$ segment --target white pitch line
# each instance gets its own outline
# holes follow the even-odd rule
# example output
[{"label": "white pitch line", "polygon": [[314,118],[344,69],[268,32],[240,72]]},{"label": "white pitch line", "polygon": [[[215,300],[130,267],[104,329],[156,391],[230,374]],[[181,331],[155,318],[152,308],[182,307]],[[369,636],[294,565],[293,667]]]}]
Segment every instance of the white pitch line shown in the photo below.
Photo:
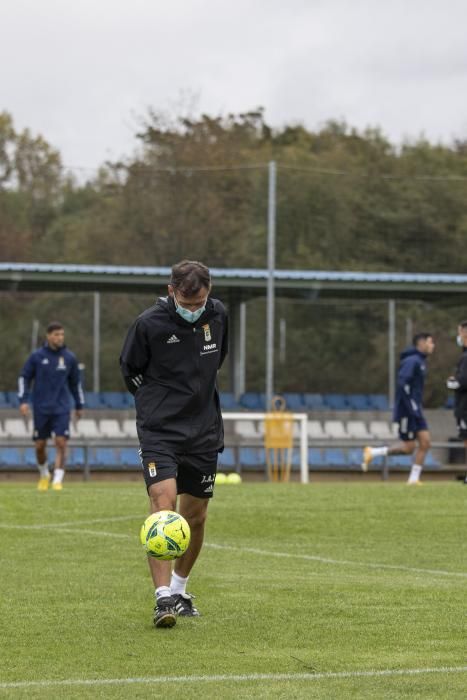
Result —
[{"label": "white pitch line", "polygon": [[[456,572],[444,570],[432,569],[389,564],[327,558],[314,555],[298,554],[264,550],[247,547],[240,547],[210,543],[204,543],[205,548],[218,549],[278,558],[296,559],[340,566],[352,566],[382,570],[396,570],[420,574],[429,574],[441,576],[467,578],[467,572]],[[120,533],[114,533],[97,530],[91,530],[76,528],[65,528],[58,524],[53,525],[42,525],[28,526],[27,529],[49,529],[56,533],[60,532],[74,534],[81,533],[104,537],[128,538],[133,539],[132,535]],[[0,529],[25,529],[25,526],[4,524],[0,523]]]},{"label": "white pitch line", "polygon": [[315,561],[327,564],[364,567],[376,569],[381,569],[398,570],[415,573],[429,574],[467,578],[467,572],[455,572],[443,570],[420,568],[410,567],[402,565],[397,565],[334,559],[311,555],[276,552],[263,550],[247,547],[237,547],[228,545],[224,545],[205,543],[206,547],[217,549],[223,549],[233,551],[243,552],[272,557],[298,559],[308,561]]},{"label": "white pitch line", "polygon": [[105,523],[126,521],[133,520],[144,518],[144,514],[143,517],[141,513],[133,515],[121,516],[106,518],[91,519],[87,520],[73,521],[61,523],[56,523],[56,526],[62,527],[63,526],[69,526],[80,525],[87,524],[85,525],[94,524]]},{"label": "white pitch line", "polygon": [[[112,533],[103,531],[95,530],[80,529],[66,528],[51,526],[50,529],[54,532],[66,533],[73,534],[83,534],[95,536],[106,537],[120,538],[126,539],[133,538],[131,535],[122,533]],[[137,537],[135,534],[135,539]]]},{"label": "white pitch line", "polygon": [[[106,518],[101,518],[95,519],[74,521],[53,523],[30,525],[26,526],[28,530],[33,529],[37,529],[59,528],[78,525],[82,525],[116,522],[139,519],[143,518],[140,513],[135,515],[121,516]],[[0,523],[0,528],[15,529],[24,529],[25,525],[12,525]]]},{"label": "white pitch line", "polygon": [[[36,525],[34,529],[50,530],[54,533],[82,534],[105,537],[113,537],[118,538],[133,539],[132,535],[121,533],[114,533],[97,530],[91,530],[79,528],[72,528],[62,527],[56,524],[54,525]],[[12,529],[16,530],[21,529],[32,529],[29,527],[15,525],[8,525],[0,523],[0,529]]]},{"label": "white pitch line", "polygon": [[410,669],[394,669],[359,671],[326,672],[318,673],[273,673],[269,674],[265,673],[234,675],[223,674],[217,675],[193,676],[164,676],[102,679],[75,679],[5,682],[0,682],[0,689],[53,687],[62,686],[93,686],[165,683],[234,682],[275,681],[311,681],[339,679],[409,676],[440,673],[442,674],[461,673],[467,672],[467,666],[455,667],[422,668]]}]

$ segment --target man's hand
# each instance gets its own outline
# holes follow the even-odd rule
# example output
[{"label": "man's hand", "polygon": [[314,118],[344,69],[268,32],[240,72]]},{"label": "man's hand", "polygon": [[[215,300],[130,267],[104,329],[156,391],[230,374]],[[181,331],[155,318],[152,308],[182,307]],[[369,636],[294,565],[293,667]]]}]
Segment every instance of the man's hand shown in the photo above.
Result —
[{"label": "man's hand", "polygon": [[76,420],[79,420],[82,416],[82,409],[77,409],[76,408],[75,413]]},{"label": "man's hand", "polygon": [[22,403],[21,405],[20,403],[19,410],[20,412],[23,417],[27,417],[29,413],[29,404],[27,403]]},{"label": "man's hand", "polygon": [[452,376],[450,376],[447,380],[446,385],[448,389],[455,390],[459,388],[459,382]]}]

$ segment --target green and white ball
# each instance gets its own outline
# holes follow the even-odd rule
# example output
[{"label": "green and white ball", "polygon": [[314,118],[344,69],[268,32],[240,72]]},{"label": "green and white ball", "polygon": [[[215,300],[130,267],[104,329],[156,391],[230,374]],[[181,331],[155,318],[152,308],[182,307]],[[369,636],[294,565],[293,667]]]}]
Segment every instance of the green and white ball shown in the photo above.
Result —
[{"label": "green and white ball", "polygon": [[172,560],[182,556],[189,546],[191,533],[189,525],[185,518],[176,512],[166,510],[154,513],[147,517],[141,528],[140,535],[140,539],[146,553],[150,556],[160,560]]}]

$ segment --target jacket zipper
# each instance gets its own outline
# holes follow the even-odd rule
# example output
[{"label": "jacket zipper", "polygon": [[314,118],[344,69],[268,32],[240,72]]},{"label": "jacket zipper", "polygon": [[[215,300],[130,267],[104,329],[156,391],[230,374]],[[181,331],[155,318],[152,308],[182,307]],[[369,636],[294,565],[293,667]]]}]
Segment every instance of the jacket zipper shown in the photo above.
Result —
[{"label": "jacket zipper", "polygon": [[[197,337],[197,328],[193,328],[193,332],[194,342],[196,357],[196,370],[197,374],[196,379],[196,391],[198,402],[198,406],[200,402],[201,389],[200,370],[200,354],[198,346]],[[197,416],[192,416],[191,423],[196,417]]]}]

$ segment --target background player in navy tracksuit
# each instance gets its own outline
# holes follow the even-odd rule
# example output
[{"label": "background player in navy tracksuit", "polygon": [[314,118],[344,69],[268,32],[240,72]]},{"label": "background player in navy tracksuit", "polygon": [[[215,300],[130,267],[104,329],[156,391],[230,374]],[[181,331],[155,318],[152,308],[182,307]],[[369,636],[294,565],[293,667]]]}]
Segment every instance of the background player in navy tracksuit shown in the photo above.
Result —
[{"label": "background player in navy tracksuit", "polygon": [[[47,342],[29,356],[21,372],[18,382],[18,396],[20,403],[20,411],[23,416],[27,416],[29,412],[29,400],[32,399],[33,411],[34,431],[33,435],[40,478],[38,484],[38,489],[44,492],[48,489],[50,478],[47,456],[47,440],[53,432],[55,436],[56,455],[52,487],[56,490],[61,490],[65,468],[67,441],[69,434],[71,392],[76,408],[76,414],[79,419],[84,403],[84,397],[81,385],[77,360],[74,354],[64,344],[64,328],[59,322],[51,322],[47,328]],[[30,392],[31,385],[33,385],[32,396]]]},{"label": "background player in navy tracksuit", "polygon": [[210,298],[211,280],[208,268],[196,261],[183,261],[173,266],[168,298],[162,298],[139,316],[129,330],[120,357],[121,370],[128,388],[135,396],[141,459],[152,512],[175,509],[179,493],[179,511],[187,520],[191,529],[191,543],[184,555],[176,561],[174,571],[171,577],[171,563],[148,558],[155,589],[156,601],[154,622],[157,627],[172,627],[176,621],[176,615],[194,616],[199,614],[186,591],[188,577],[202,547],[208,503],[213,494],[217,468],[218,452],[223,449],[223,426],[217,387],[217,374],[227,353],[227,319],[224,307],[220,301]]},{"label": "background player in navy tracksuit", "polygon": [[428,356],[433,352],[435,347],[432,335],[428,333],[420,333],[414,336],[413,346],[401,352],[393,417],[394,422],[398,423],[401,442],[392,447],[385,446],[376,448],[370,447],[364,447],[362,468],[365,472],[372,459],[377,456],[382,455],[411,454],[415,451],[414,459],[408,479],[408,484],[419,484],[426,455],[430,447],[430,436],[425,418],[423,414],[423,397],[424,383],[427,370],[426,361]]},{"label": "background player in navy tracksuit", "polygon": [[[455,390],[455,404],[454,411],[459,437],[463,440],[467,460],[467,320],[463,320],[458,326],[457,333],[457,343],[462,349],[462,353],[458,361],[455,374],[447,379],[447,388]],[[467,486],[467,472],[463,481]]]}]

